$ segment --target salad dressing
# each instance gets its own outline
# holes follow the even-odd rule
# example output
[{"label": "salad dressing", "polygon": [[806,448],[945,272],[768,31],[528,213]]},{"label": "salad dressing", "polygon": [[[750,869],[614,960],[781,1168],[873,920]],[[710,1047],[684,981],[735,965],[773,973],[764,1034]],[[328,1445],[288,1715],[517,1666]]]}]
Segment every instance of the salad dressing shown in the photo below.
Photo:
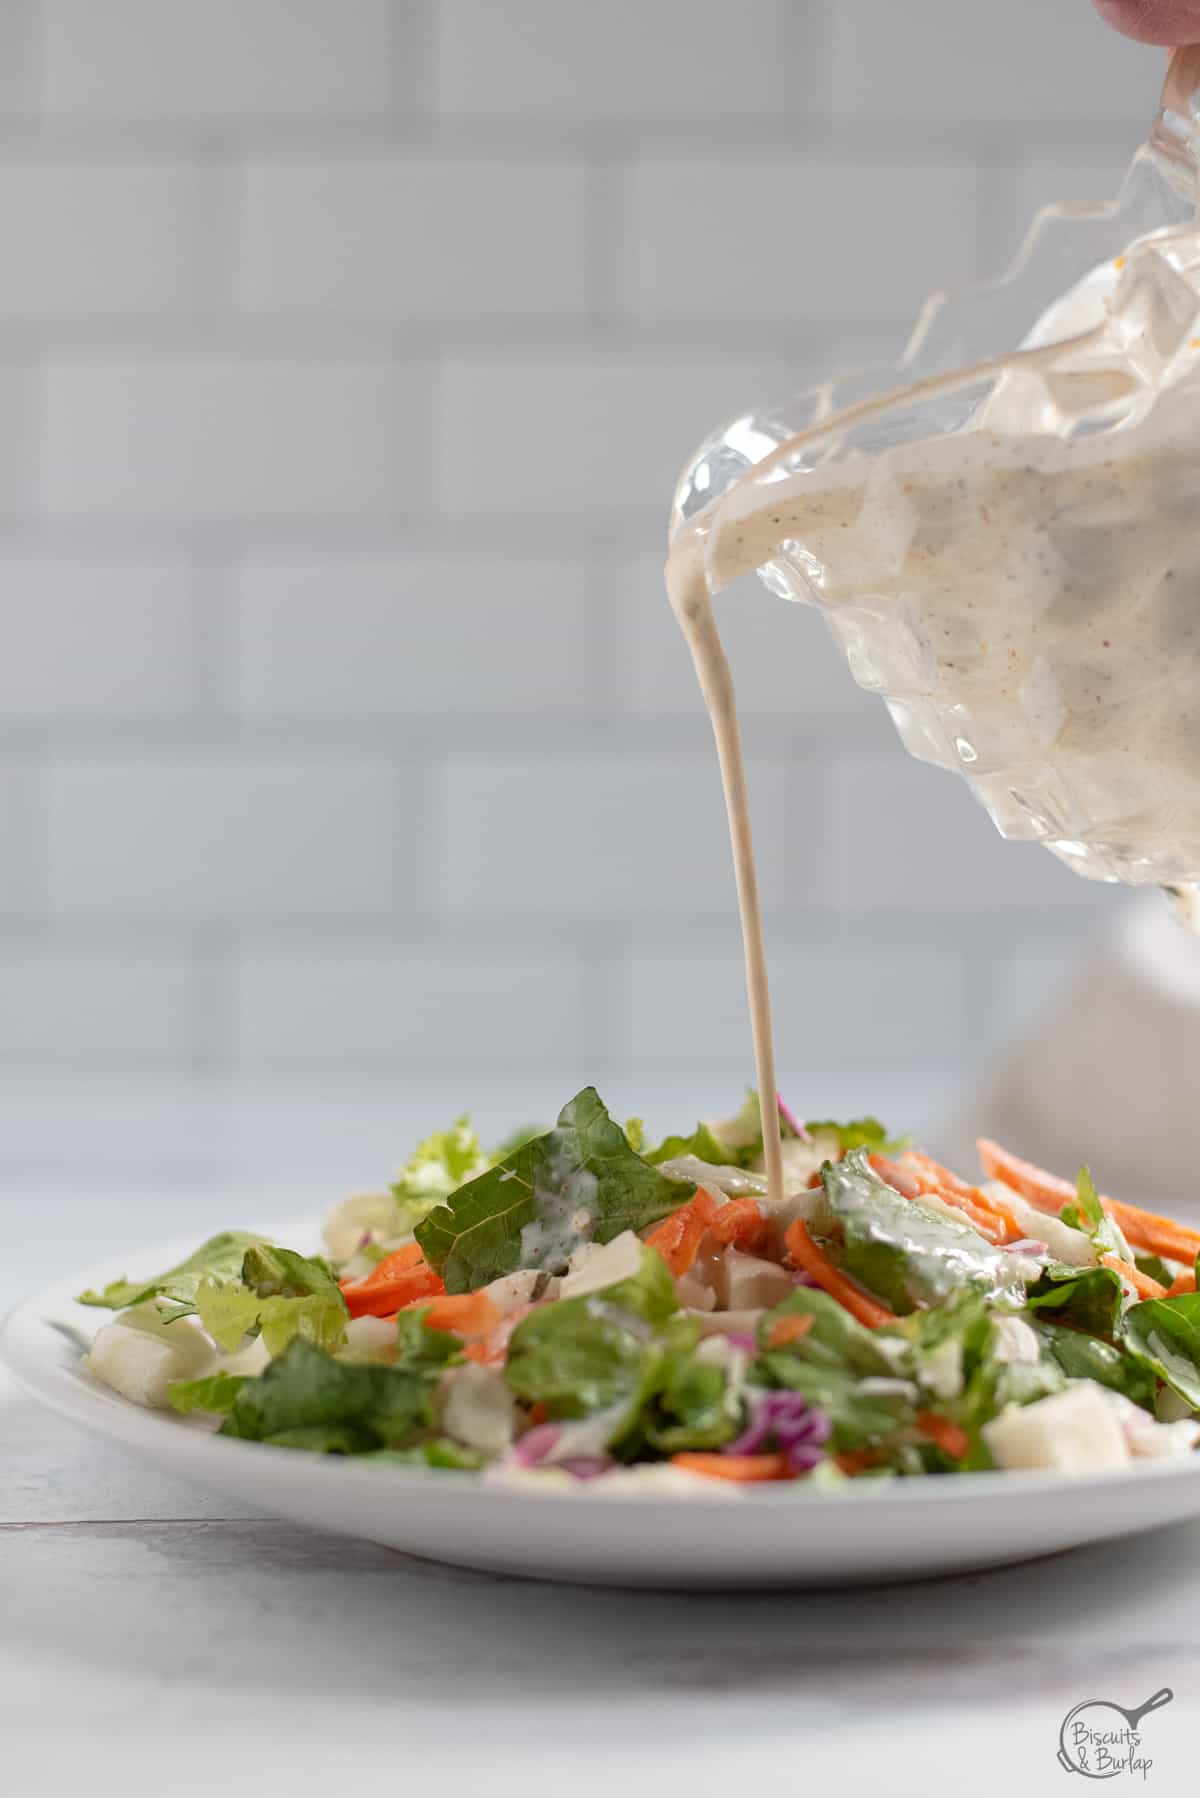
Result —
[{"label": "salad dressing", "polygon": [[[1200,879],[1200,547],[1195,496],[1200,489],[1200,237],[1184,233],[1138,245],[1054,306],[1052,343],[1036,341],[996,360],[936,376],[846,410],[780,445],[682,528],[665,569],[669,599],[692,656],[716,740],[734,862],[770,1199],[783,1198],[783,1174],[767,964],[733,679],[713,615],[712,593],[798,544],[818,602],[858,608],[875,633],[874,652],[887,671],[877,684],[903,692],[888,662],[905,643],[918,667],[908,690],[936,714],[963,720],[955,747],[965,772],[988,802],[987,776],[1013,793],[1016,769],[1040,780],[1056,826],[1036,832],[1063,858],[1094,877],[1183,886]],[[986,384],[989,389],[967,428],[791,473],[798,451],[828,442],[897,403]]]}]

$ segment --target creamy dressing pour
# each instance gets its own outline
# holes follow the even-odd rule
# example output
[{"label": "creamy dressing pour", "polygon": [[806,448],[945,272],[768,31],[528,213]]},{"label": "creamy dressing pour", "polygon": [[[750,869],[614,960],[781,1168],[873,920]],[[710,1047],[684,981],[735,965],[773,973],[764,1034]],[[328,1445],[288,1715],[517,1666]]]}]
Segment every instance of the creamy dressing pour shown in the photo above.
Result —
[{"label": "creamy dressing pour", "polygon": [[[1076,334],[1063,337],[1073,295],[1054,308],[1057,341],[1031,346],[860,404],[784,442],[687,524],[674,541],[666,569],[667,593],[692,655],[716,740],[736,875],[769,1199],[783,1198],[783,1172],[766,955],[733,680],[712,612],[712,592],[799,542],[813,571],[814,599],[869,610],[883,655],[895,639],[919,644],[924,658],[913,690],[936,716],[950,711],[965,721],[960,753],[973,784],[985,799],[988,773],[1011,788],[1015,770],[1034,771],[1055,796],[1044,801],[1090,819],[1112,815],[1119,842],[1078,856],[1082,872],[1166,884],[1200,877],[1200,492],[1200,335],[1183,290],[1200,290],[1200,239],[1188,232],[1134,246],[1107,284],[1081,283]],[[805,445],[829,440],[896,404],[989,382],[992,388],[967,429],[790,475],[787,465]],[[1069,817],[1039,833],[1070,861]]]}]

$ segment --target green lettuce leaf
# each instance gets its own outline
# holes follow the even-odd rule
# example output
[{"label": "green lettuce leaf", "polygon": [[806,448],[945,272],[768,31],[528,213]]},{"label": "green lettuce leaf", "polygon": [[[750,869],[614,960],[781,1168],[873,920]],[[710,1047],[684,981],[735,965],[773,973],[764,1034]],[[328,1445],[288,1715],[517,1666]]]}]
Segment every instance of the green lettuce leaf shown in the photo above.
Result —
[{"label": "green lettuce leaf", "polygon": [[843,1156],[863,1147],[870,1153],[888,1155],[896,1153],[907,1147],[911,1139],[908,1135],[891,1139],[885,1128],[877,1119],[870,1116],[840,1124],[831,1120],[807,1121],[806,1126],[811,1135],[828,1134],[835,1136]]},{"label": "green lettuce leaf", "polygon": [[373,1450],[359,1457],[369,1461],[464,1472],[476,1471],[482,1467],[485,1459],[481,1454],[447,1437],[435,1437],[407,1449],[393,1449]]},{"label": "green lettuce leaf", "polygon": [[1121,1347],[1074,1329],[1061,1326],[1036,1315],[1031,1321],[1043,1345],[1043,1352],[1071,1379],[1089,1379],[1123,1394],[1134,1402],[1153,1411],[1157,1379],[1149,1368]]},{"label": "green lettuce leaf", "polygon": [[185,1307],[191,1306],[202,1280],[232,1279],[238,1277],[247,1250],[262,1243],[261,1237],[243,1231],[225,1231],[211,1237],[184,1261],[160,1274],[140,1281],[120,1280],[112,1283],[101,1292],[87,1291],[78,1296],[77,1303],[123,1310],[157,1297],[167,1298]]},{"label": "green lettuce leaf", "polygon": [[691,1193],[690,1183],[667,1180],[632,1150],[593,1088],[586,1088],[564,1107],[553,1131],[524,1145],[505,1161],[459,1188],[448,1204],[431,1211],[413,1232],[429,1263],[443,1278],[450,1294],[471,1291],[519,1268],[561,1267],[581,1240],[605,1244],[626,1229],[640,1230],[679,1206]]},{"label": "green lettuce leaf", "polygon": [[860,1376],[847,1369],[819,1363],[785,1351],[771,1351],[755,1361],[751,1377],[764,1385],[797,1391],[828,1415],[832,1428],[831,1447],[838,1452],[873,1446],[914,1422],[915,1408],[904,1391],[862,1391]]},{"label": "green lettuce leaf", "polygon": [[219,1348],[232,1353],[246,1335],[260,1333],[270,1355],[277,1356],[297,1336],[331,1353],[346,1342],[347,1306],[335,1284],[331,1292],[324,1291],[293,1297],[275,1296],[264,1298],[240,1282],[224,1284],[205,1278],[195,1294],[194,1309]]},{"label": "green lettuce leaf", "polygon": [[672,1135],[667,1137],[652,1150],[643,1151],[644,1159],[652,1165],[684,1156],[693,1156],[711,1165],[738,1165],[727,1160],[729,1152],[707,1124],[700,1122],[690,1135]]},{"label": "green lettuce leaf", "polygon": [[969,1227],[917,1201],[904,1199],[874,1173],[867,1160],[866,1149],[852,1150],[841,1162],[824,1164],[821,1173],[827,1198],[845,1236],[844,1269],[900,1313],[943,1302],[969,1287],[1017,1306],[1023,1300],[1025,1288],[1009,1257]]},{"label": "green lettuce leaf", "polygon": [[680,1318],[681,1329],[666,1332],[679,1307],[674,1284],[660,1256],[646,1247],[637,1274],[597,1292],[540,1306],[521,1321],[510,1340],[504,1375],[514,1393],[531,1403],[543,1403],[552,1419],[574,1419],[608,1408],[620,1408],[610,1440],[615,1441],[633,1424],[640,1409],[662,1382],[668,1352],[695,1346],[696,1325]]},{"label": "green lettuce leaf", "polygon": [[294,1251],[259,1242],[247,1250],[241,1267],[241,1281],[261,1298],[280,1297],[289,1298],[307,1296],[341,1297],[336,1275],[330,1263],[322,1257],[305,1257]]},{"label": "green lettuce leaf", "polygon": [[[896,1366],[881,1348],[878,1339],[881,1333],[868,1329],[824,1291],[799,1286],[791,1295],[763,1316],[758,1325],[759,1354],[769,1361],[774,1357],[797,1357],[817,1365],[846,1369],[858,1375],[889,1377],[895,1373]],[[793,1316],[812,1317],[813,1323],[807,1334],[773,1350],[768,1347],[774,1327],[778,1322]]]},{"label": "green lettuce leaf", "polygon": [[666,1351],[657,1386],[639,1421],[640,1436],[653,1449],[665,1455],[686,1451],[716,1449],[731,1440],[742,1426],[744,1404],[731,1385],[727,1370],[715,1362],[697,1359],[693,1343],[682,1339],[679,1345]]},{"label": "green lettuce leaf", "polygon": [[393,1364],[400,1367],[426,1371],[439,1370],[450,1363],[463,1358],[463,1341],[457,1334],[429,1327],[426,1322],[428,1307],[402,1309],[397,1318],[397,1333]]},{"label": "green lettuce leaf", "polygon": [[222,1415],[229,1411],[249,1376],[232,1375],[223,1370],[214,1374],[196,1379],[174,1382],[167,1390],[172,1408],[185,1415],[195,1411]]},{"label": "green lettuce leaf", "polygon": [[398,1174],[390,1189],[401,1212],[400,1229],[409,1230],[462,1185],[482,1173],[492,1164],[493,1158],[484,1148],[467,1115],[462,1115],[449,1130],[434,1133],[420,1143]]},{"label": "green lettuce leaf", "polygon": [[1200,1410],[1200,1292],[1167,1299],[1152,1299],[1133,1306],[1125,1315],[1121,1331],[1124,1344],[1142,1365],[1164,1382],[1194,1410]]},{"label": "green lettuce leaf", "polygon": [[375,1364],[341,1363],[298,1336],[263,1373],[239,1388],[222,1427],[222,1434],[283,1445],[317,1448],[322,1452],[358,1453],[366,1449],[406,1447],[432,1429],[435,1379],[414,1371]]},{"label": "green lettuce leaf", "polygon": [[1040,1317],[1057,1320],[1097,1336],[1111,1336],[1116,1329],[1123,1307],[1123,1290],[1120,1276],[1112,1269],[1101,1267],[1081,1268],[1062,1263],[1049,1263],[1032,1286],[1027,1289],[1026,1307]]}]

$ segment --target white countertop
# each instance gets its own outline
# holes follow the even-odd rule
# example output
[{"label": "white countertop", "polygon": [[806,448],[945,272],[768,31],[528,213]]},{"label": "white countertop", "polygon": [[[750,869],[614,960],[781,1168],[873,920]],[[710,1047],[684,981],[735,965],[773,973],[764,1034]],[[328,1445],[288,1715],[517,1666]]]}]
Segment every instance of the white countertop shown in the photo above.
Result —
[{"label": "white countertop", "polygon": [[[0,1376],[0,1789],[63,1793],[147,1790],[304,1798],[369,1778],[375,1789],[416,1790],[427,1776],[467,1797],[546,1782],[567,1793],[722,1793],[758,1782],[775,1793],[1060,1792],[1070,1789],[1056,1760],[1058,1726],[1072,1705],[1096,1696],[1133,1708],[1164,1684],[1177,1698],[1145,1724],[1149,1792],[1182,1793],[1194,1786],[1196,1724],[1200,1721],[1200,1523],[1023,1567],[906,1587],[820,1594],[658,1595],[557,1588],[448,1569],[249,1514],[159,1476],[35,1409]],[[0,1096],[0,1117],[23,1121],[0,1139],[1,1308],[60,1269],[173,1234],[320,1206],[382,1154],[395,1161],[412,1129],[437,1121],[422,1096],[352,1103],[332,1095],[117,1094]]]}]

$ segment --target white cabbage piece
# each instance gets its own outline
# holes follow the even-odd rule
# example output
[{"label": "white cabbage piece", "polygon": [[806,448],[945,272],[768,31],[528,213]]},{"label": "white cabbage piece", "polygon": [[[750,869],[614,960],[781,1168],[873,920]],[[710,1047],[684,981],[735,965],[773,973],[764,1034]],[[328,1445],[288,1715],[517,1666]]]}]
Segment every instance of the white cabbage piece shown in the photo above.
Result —
[{"label": "white cabbage piece", "polygon": [[1090,1381],[1076,1381],[1064,1390],[1023,1407],[1009,1406],[998,1417],[983,1426],[982,1435],[995,1462],[1003,1469],[1054,1469],[1071,1473],[1128,1466],[1131,1456],[1124,1431],[1104,1389]]},{"label": "white cabbage piece", "polygon": [[170,1409],[168,1389],[173,1382],[203,1377],[214,1370],[217,1360],[215,1344],[196,1318],[185,1317],[166,1324],[153,1301],[122,1313],[99,1330],[82,1364],[97,1378],[130,1401],[147,1408]]}]

